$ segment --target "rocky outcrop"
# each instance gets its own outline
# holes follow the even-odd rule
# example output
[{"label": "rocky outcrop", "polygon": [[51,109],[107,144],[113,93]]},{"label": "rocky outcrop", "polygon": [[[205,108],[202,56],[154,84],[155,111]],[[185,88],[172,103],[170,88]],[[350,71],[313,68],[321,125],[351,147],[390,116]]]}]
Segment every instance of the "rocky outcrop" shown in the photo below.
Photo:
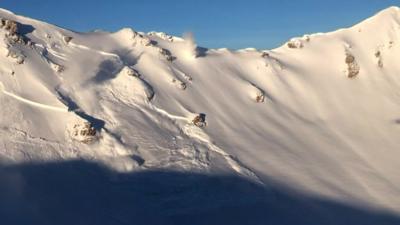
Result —
[{"label": "rocky outcrop", "polygon": [[55,63],[51,63],[51,66],[55,72],[60,73],[64,72],[65,71],[65,67],[61,65]]},{"label": "rocky outcrop", "polygon": [[129,76],[131,76],[139,78],[141,77],[141,74],[136,70],[128,66],[125,66],[122,70],[121,72]]},{"label": "rocky outcrop", "polygon": [[377,61],[377,63],[378,67],[383,68],[383,63],[382,54],[380,50],[377,50],[374,55],[376,57]]},{"label": "rocky outcrop", "polygon": [[20,24],[15,21],[2,18],[0,18],[0,28],[5,30],[7,32],[5,36],[8,43],[13,44],[19,44],[23,45],[32,46],[33,44],[30,39],[20,33]]},{"label": "rocky outcrop", "polygon": [[85,122],[82,124],[76,124],[73,126],[73,130],[72,135],[73,139],[74,139],[83,143],[88,144],[93,143],[96,139],[97,141],[97,135],[96,137],[97,132],[96,130],[90,122]]},{"label": "rocky outcrop", "polygon": [[261,53],[261,57],[264,58],[269,58],[270,56],[270,54],[268,52],[264,51]]},{"label": "rocky outcrop", "polygon": [[304,35],[303,37],[299,38],[295,38],[291,39],[288,43],[287,41],[287,46],[290,48],[295,49],[299,49],[303,48],[306,42],[310,42],[311,39],[309,35]]},{"label": "rocky outcrop", "polygon": [[251,97],[251,98],[255,100],[255,102],[259,103],[263,103],[265,100],[265,91],[261,88],[256,85],[257,84],[251,83],[250,82],[250,86],[249,93]]},{"label": "rocky outcrop", "polygon": [[179,89],[184,90],[188,87],[187,86],[186,83],[174,78],[172,79],[172,83],[176,85]]},{"label": "rocky outcrop", "polygon": [[256,102],[259,103],[263,103],[265,100],[265,96],[264,92],[261,91],[260,90],[256,96]]},{"label": "rocky outcrop", "polygon": [[193,124],[198,127],[205,127],[206,125],[206,115],[203,113],[201,113],[195,117],[192,121]]},{"label": "rocky outcrop", "polygon": [[6,56],[11,58],[18,64],[23,64],[25,62],[25,58],[26,58],[22,53],[15,51],[11,49],[8,49],[8,54]]},{"label": "rocky outcrop", "polygon": [[141,38],[140,43],[144,46],[152,46],[153,44],[152,40],[151,39],[147,37],[141,36]]},{"label": "rocky outcrop", "polygon": [[63,41],[67,44],[69,44],[70,40],[71,42],[73,38],[70,36],[63,36]]},{"label": "rocky outcrop", "polygon": [[165,57],[166,60],[171,62],[177,58],[173,56],[172,56],[171,52],[168,50],[160,47],[156,47],[158,48],[158,52],[164,57]]},{"label": "rocky outcrop", "polygon": [[360,68],[355,58],[350,52],[346,52],[346,55],[345,62],[347,65],[347,75],[349,78],[353,78],[357,76],[359,74],[360,70]]},{"label": "rocky outcrop", "polygon": [[185,73],[182,74],[182,75],[188,82],[192,82],[193,80],[193,78],[189,75]]},{"label": "rocky outcrop", "polygon": [[148,35],[151,36],[155,36],[160,38],[164,40],[169,42],[173,42],[174,41],[174,37],[163,32],[149,32]]},{"label": "rocky outcrop", "polygon": [[288,47],[294,49],[298,49],[303,48],[303,42],[302,44],[301,40],[297,39],[293,39],[291,40],[287,43],[287,45]]},{"label": "rocky outcrop", "polygon": [[0,28],[2,28],[8,31],[8,35],[12,36],[13,35],[17,35],[18,33],[18,23],[12,20],[5,19],[1,18],[0,21]]}]

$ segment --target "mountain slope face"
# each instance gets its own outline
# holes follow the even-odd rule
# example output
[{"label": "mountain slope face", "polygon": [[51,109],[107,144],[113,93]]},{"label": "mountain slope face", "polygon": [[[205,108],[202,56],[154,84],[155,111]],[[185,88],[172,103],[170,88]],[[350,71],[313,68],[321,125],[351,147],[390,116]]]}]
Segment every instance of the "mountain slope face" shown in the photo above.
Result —
[{"label": "mountain slope face", "polygon": [[[154,32],[146,34],[127,29],[112,33],[98,31],[90,33],[76,33],[1,10],[0,49],[0,157],[2,164],[12,165],[82,159],[98,162],[120,172],[156,170],[186,171],[207,174],[232,174],[266,186],[272,181],[297,191],[352,205],[400,213],[400,151],[400,76],[400,9],[392,7],[353,27],[325,34],[315,34],[293,39],[283,46],[271,51],[214,49],[200,49],[192,41]],[[196,117],[205,123],[192,123]]]}]

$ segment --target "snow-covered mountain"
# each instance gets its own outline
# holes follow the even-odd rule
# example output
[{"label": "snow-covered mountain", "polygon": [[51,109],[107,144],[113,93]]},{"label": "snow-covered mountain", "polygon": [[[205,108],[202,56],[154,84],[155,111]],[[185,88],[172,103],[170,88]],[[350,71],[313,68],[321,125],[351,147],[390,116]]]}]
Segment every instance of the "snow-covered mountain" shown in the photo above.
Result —
[{"label": "snow-covered mountain", "polygon": [[0,9],[0,143],[0,193],[0,215],[4,215],[7,224],[139,224],[400,224],[400,8],[391,7],[352,27],[329,33],[308,35],[293,39],[278,49],[260,51],[253,49],[238,50],[201,48],[190,38],[185,39],[155,32],[145,34],[128,28],[112,33],[105,32],[77,33]]}]

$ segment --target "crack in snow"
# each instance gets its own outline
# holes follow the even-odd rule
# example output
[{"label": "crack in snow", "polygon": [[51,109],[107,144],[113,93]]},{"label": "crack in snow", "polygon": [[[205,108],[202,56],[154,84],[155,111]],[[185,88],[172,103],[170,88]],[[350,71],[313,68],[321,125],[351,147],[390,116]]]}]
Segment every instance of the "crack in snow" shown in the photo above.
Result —
[{"label": "crack in snow", "polygon": [[60,107],[53,106],[40,103],[30,100],[20,96],[14,94],[10,92],[6,91],[2,83],[0,81],[0,91],[4,94],[26,104],[40,108],[61,112],[65,112],[68,113],[68,108]]}]

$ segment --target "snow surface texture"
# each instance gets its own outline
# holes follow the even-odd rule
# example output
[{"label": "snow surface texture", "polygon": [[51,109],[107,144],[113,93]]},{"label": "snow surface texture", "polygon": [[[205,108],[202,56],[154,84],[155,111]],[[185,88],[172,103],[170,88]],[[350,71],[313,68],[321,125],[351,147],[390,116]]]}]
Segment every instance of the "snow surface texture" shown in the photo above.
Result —
[{"label": "snow surface texture", "polygon": [[[0,15],[5,23],[0,30],[0,212],[6,224],[400,224],[400,138],[400,63],[400,9],[392,7],[353,27],[324,34],[315,34],[293,39],[280,48],[266,51],[247,49],[236,51],[225,49],[206,49],[198,47],[190,34],[184,39],[157,32],[146,34],[127,29],[112,33],[103,32],[77,33],[1,10]],[[18,30],[7,25],[7,21],[16,21]]]}]

